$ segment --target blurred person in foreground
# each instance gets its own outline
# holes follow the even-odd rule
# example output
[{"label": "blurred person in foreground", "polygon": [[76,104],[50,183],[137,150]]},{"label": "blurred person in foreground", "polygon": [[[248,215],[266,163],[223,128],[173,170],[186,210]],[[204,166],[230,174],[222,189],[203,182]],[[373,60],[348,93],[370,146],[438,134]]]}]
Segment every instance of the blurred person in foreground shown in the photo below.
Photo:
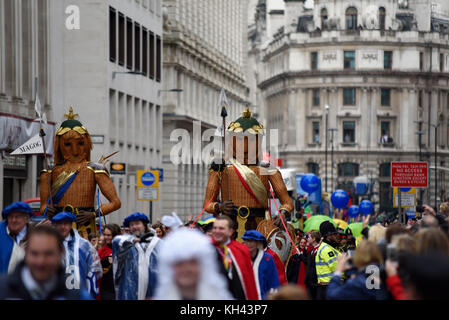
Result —
[{"label": "blurred person in foreground", "polygon": [[210,239],[199,231],[183,228],[174,231],[169,234],[162,243],[160,251],[158,269],[158,280],[154,298],[160,300],[231,300],[232,296],[228,291],[226,278],[219,273],[218,264],[215,258],[214,247],[210,244]]},{"label": "blurred person in foreground", "polygon": [[[387,300],[389,297],[386,287],[380,278],[380,268],[383,261],[382,255],[379,249],[375,243],[368,240],[363,240],[355,251],[352,263],[350,261],[351,258],[349,254],[344,254],[339,256],[336,270],[328,286],[326,296],[328,300]],[[352,267],[351,264],[353,264],[358,270],[357,274],[344,282],[341,280],[344,273]]]},{"label": "blurred person in foreground", "polygon": [[113,265],[112,242],[115,237],[121,235],[121,231],[120,227],[116,224],[105,224],[103,234],[105,245],[98,250],[98,252],[103,270],[103,276],[99,282],[99,290],[100,294],[97,296],[97,300],[115,300],[115,292],[113,274]]},{"label": "blurred person in foreground", "polygon": [[68,290],[79,290],[83,288],[87,290],[95,299],[98,294],[98,289],[97,282],[102,276],[102,269],[99,256],[96,250],[89,241],[83,238],[78,234],[77,230],[72,228],[73,223],[76,222],[76,217],[73,213],[63,211],[55,215],[51,220],[57,230],[63,238],[65,251],[63,262],[66,274],[66,285]]},{"label": "blurred person in foreground", "polygon": [[0,300],[90,300],[92,296],[85,290],[67,290],[66,283],[65,271],[62,265],[64,250],[63,238],[55,228],[47,225],[41,225],[34,228],[28,233],[28,241],[25,251],[25,258],[16,268],[14,272],[9,276],[4,275],[0,279]]},{"label": "blurred person in foreground", "polygon": [[232,239],[234,231],[233,226],[233,222],[231,218],[225,215],[222,215],[217,217],[213,225],[211,240],[216,249],[216,258],[219,262],[219,270],[226,278],[228,282],[228,289],[236,300],[259,300],[260,298],[257,290],[256,279],[252,266],[251,255],[248,247]]},{"label": "blurred person in foreground", "polygon": [[305,289],[296,285],[292,284],[288,284],[283,286],[276,292],[272,293],[268,295],[268,300],[309,300],[308,294],[307,293]]},{"label": "blurred person in foreground", "polygon": [[267,246],[267,242],[264,236],[259,232],[255,230],[248,230],[243,234],[242,239],[244,243],[250,251],[254,273],[257,278],[256,281],[258,292],[262,300],[265,300],[268,293],[276,292],[280,286],[280,282],[275,263],[271,255],[264,250]]},{"label": "blurred person in foreground", "polygon": [[116,236],[112,242],[114,279],[117,300],[142,300],[150,298],[154,295],[157,279],[157,275],[158,255],[160,248],[161,239],[157,237],[156,232],[152,229],[148,228],[149,219],[145,214],[137,212],[126,217],[123,223],[125,227],[129,227],[132,234]]}]

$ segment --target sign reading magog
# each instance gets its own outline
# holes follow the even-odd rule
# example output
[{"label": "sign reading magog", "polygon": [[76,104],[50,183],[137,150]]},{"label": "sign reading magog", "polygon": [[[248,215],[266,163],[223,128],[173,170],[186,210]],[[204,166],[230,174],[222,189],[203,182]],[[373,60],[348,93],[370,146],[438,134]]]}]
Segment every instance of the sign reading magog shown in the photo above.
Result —
[{"label": "sign reading magog", "polygon": [[391,187],[409,187],[424,188],[428,187],[428,164],[425,162],[391,162]]}]

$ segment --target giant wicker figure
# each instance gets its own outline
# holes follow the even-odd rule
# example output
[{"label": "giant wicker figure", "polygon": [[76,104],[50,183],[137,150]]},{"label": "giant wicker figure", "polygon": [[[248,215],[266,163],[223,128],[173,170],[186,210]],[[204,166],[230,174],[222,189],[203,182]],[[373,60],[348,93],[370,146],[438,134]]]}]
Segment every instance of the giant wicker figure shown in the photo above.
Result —
[{"label": "giant wicker figure", "polygon": [[[227,165],[212,164],[209,173],[209,177],[203,206],[207,205],[206,211],[215,215],[224,214],[229,215],[237,225],[237,240],[242,242],[241,237],[246,230],[257,229],[262,232],[270,243],[271,238],[284,229],[279,218],[265,220],[269,196],[269,182],[281,204],[279,209],[284,219],[289,216],[294,207],[288,193],[280,172],[276,169],[270,169],[262,165],[260,159],[262,136],[265,132],[263,127],[252,115],[247,107],[240,118],[229,125],[227,129],[226,152]],[[278,241],[278,254],[281,246]],[[285,245],[284,250],[291,246]],[[295,233],[293,228],[289,233]],[[288,236],[284,239],[289,241]]]},{"label": "giant wicker figure", "polygon": [[106,215],[120,208],[121,203],[105,165],[101,163],[90,162],[91,157],[92,141],[87,130],[76,118],[70,106],[69,114],[65,114],[67,120],[62,123],[56,134],[54,144],[54,169],[41,171],[40,190],[41,205],[40,210],[43,215],[46,210],[47,217],[50,218],[60,211],[71,211],[77,216],[76,227],[80,235],[87,239],[88,233],[96,232],[95,219],[100,213],[94,207],[94,201],[96,190],[96,184],[100,187],[102,194],[110,201],[101,205],[101,214]]}]

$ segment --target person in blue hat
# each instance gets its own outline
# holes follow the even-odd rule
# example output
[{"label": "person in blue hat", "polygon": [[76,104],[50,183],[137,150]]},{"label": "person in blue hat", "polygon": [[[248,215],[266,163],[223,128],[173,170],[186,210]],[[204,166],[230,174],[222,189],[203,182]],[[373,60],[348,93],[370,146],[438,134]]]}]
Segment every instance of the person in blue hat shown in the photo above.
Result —
[{"label": "person in blue hat", "polygon": [[26,239],[27,232],[29,228],[29,220],[32,214],[32,208],[27,203],[21,202],[14,202],[2,210],[2,218],[3,220],[0,224],[0,274],[12,273],[17,265],[23,258],[25,253],[23,249]]},{"label": "person in blue hat", "polygon": [[144,300],[153,296],[156,286],[157,276],[158,256],[161,239],[157,237],[155,230],[148,228],[149,218],[144,214],[139,212],[135,212],[124,219],[123,225],[130,228],[131,234],[126,234],[114,237],[112,244],[114,280],[117,300]]},{"label": "person in blue hat", "polygon": [[254,273],[255,275],[258,292],[262,300],[267,299],[267,294],[276,292],[280,286],[280,282],[275,263],[272,257],[267,253],[264,250],[267,246],[266,238],[259,232],[255,230],[248,230],[242,235],[243,243],[249,248],[252,260]]},{"label": "person in blue hat", "polygon": [[85,290],[91,294],[94,299],[98,294],[98,289],[97,282],[102,276],[102,266],[97,252],[90,242],[81,237],[76,229],[71,227],[76,220],[76,216],[72,213],[63,211],[54,216],[51,221],[64,240],[65,253],[63,260],[63,266],[65,270],[66,281],[65,283],[68,290]]}]

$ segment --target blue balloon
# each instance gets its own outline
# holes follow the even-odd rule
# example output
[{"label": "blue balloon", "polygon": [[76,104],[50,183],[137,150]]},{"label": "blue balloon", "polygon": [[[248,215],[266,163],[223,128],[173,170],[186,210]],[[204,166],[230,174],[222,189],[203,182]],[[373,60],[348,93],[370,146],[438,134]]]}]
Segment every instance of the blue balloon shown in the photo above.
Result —
[{"label": "blue balloon", "polygon": [[343,190],[339,189],[334,192],[333,192],[331,196],[331,200],[333,207],[338,209],[342,209],[346,207],[349,201],[349,197],[347,193]]},{"label": "blue balloon", "polygon": [[350,218],[354,218],[358,216],[359,214],[359,207],[355,205],[353,205],[349,207],[347,213],[348,211],[348,214]]},{"label": "blue balloon", "polygon": [[310,194],[318,190],[319,186],[319,179],[315,174],[309,173],[310,174],[305,174],[301,179],[300,185],[302,189]]},{"label": "blue balloon", "polygon": [[362,200],[359,206],[359,210],[363,215],[367,215],[372,213],[373,209],[373,205],[372,205],[371,201],[367,200]]}]

